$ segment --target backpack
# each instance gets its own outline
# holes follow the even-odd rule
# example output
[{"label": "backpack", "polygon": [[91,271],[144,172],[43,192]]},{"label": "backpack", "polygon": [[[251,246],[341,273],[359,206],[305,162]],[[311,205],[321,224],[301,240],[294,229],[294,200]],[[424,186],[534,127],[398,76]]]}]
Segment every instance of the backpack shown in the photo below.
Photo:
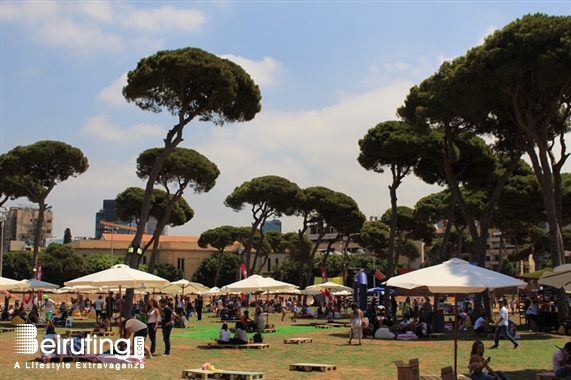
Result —
[{"label": "backpack", "polygon": [[254,333],[253,339],[254,343],[263,343],[263,338],[261,334],[260,333],[256,333],[255,335]]}]

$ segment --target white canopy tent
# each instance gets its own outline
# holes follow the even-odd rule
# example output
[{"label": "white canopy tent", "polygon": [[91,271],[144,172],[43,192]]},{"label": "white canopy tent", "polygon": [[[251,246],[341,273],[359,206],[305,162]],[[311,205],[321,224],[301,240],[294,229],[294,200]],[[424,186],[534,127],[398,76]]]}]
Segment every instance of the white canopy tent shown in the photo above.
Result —
[{"label": "white canopy tent", "polygon": [[542,285],[550,286],[556,288],[564,288],[567,293],[571,293],[571,264],[564,264],[554,268],[552,272],[546,272],[539,278],[538,283]]},{"label": "white canopy tent", "polygon": [[11,279],[4,277],[0,277],[0,290],[9,290],[18,289],[18,285],[20,282],[16,280]]},{"label": "white canopy tent", "polygon": [[349,287],[339,284],[332,282],[326,282],[318,284],[308,286],[304,289],[309,292],[319,292],[324,289],[328,289],[331,291],[342,291],[353,292],[353,289]]},{"label": "white canopy tent", "polygon": [[[427,287],[430,292],[435,293],[455,293],[455,314],[457,320],[457,294],[474,293],[479,293],[489,289],[512,287],[524,288],[527,287],[527,283],[506,275],[477,266],[463,260],[453,258],[441,264],[416,270],[402,275],[390,278],[386,283],[387,286],[408,289]],[[457,372],[457,329],[454,329],[454,367],[455,375]]]}]

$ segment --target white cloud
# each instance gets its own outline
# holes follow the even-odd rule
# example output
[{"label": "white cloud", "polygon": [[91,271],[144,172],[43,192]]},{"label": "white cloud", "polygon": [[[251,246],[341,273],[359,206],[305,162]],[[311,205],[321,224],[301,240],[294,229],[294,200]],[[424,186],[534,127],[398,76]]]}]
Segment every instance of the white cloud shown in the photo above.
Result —
[{"label": "white cloud", "polygon": [[30,65],[26,65],[20,72],[20,75],[27,77],[35,77],[40,75],[41,73],[41,71],[37,68]]},{"label": "white cloud", "polygon": [[[2,2],[2,22],[12,22],[22,24],[38,43],[66,48],[79,55],[86,55],[101,51],[116,52],[124,50],[128,47],[161,49],[165,40],[164,33],[181,32],[196,32],[209,19],[202,11],[165,6],[158,8],[144,8],[110,2],[63,2],[48,1],[44,2]],[[147,32],[148,36],[141,36],[136,33]],[[140,44],[145,38],[147,44]]]},{"label": "white cloud", "polygon": [[208,19],[204,13],[200,11],[191,9],[181,9],[168,6],[164,6],[160,8],[145,9],[130,7],[122,14],[127,15],[121,21],[122,26],[128,29],[134,29],[140,31],[152,32],[177,31],[197,31]]},{"label": "white cloud", "polygon": [[98,95],[97,100],[103,101],[115,105],[126,105],[128,104],[122,94],[122,89],[127,83],[127,71],[114,81],[108,86],[102,89]]},{"label": "white cloud", "polygon": [[230,60],[239,65],[251,76],[256,84],[262,87],[275,85],[279,83],[277,76],[282,72],[282,64],[270,57],[265,57],[260,61],[254,61],[243,57],[228,54],[219,56],[221,57]]},{"label": "white cloud", "polygon": [[98,115],[88,120],[81,130],[82,133],[92,136],[99,140],[104,141],[120,142],[129,141],[140,141],[149,138],[164,137],[167,131],[160,125],[140,124],[133,125],[127,128],[120,128],[110,123],[105,115]]}]

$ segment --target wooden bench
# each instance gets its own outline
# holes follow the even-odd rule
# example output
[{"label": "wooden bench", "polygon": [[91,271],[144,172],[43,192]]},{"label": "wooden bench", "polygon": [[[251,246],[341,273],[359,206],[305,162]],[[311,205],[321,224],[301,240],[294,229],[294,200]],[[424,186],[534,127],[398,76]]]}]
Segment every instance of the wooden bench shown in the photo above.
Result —
[{"label": "wooden bench", "polygon": [[290,338],[288,339],[284,339],[284,344],[296,344],[307,343],[311,343],[313,342],[313,338]]},{"label": "wooden bench", "polygon": [[323,324],[319,324],[321,325],[315,325],[316,328],[326,329],[330,329],[334,327],[329,325]]},{"label": "wooden bench", "polygon": [[427,337],[431,338],[435,338],[440,339],[444,337],[445,335],[445,333],[431,333],[427,335],[429,336]]},{"label": "wooden bench", "polygon": [[211,379],[244,380],[248,380],[265,379],[265,372],[250,372],[238,371],[222,370],[218,370],[210,371],[212,370],[194,369],[187,369],[182,371],[182,378],[191,379]]},{"label": "wooden bench", "polygon": [[289,366],[289,370],[292,371],[296,370],[297,371],[302,371],[309,372],[314,370],[323,372],[327,372],[332,371],[337,369],[336,365],[323,364],[307,363],[296,363],[294,364],[290,364]]},{"label": "wooden bench", "polygon": [[552,372],[543,371],[545,372],[537,373],[536,376],[536,380],[564,380],[565,378],[555,376],[555,373],[551,371]]},{"label": "wooden bench", "polygon": [[11,332],[15,331],[15,328],[0,328],[0,333]]},{"label": "wooden bench", "polygon": [[94,334],[96,333],[92,330],[84,329],[78,329],[76,330],[66,330],[66,336],[69,337],[80,335],[84,334],[82,333],[86,333],[89,335]]},{"label": "wooden bench", "polygon": [[348,323],[327,323],[326,325],[334,327],[350,327],[350,324]]},{"label": "wooden bench", "polygon": [[232,349],[266,349],[270,348],[270,344],[264,343],[259,343],[237,344],[228,344],[210,343],[205,344],[207,345],[202,345],[198,347],[206,348],[210,348],[210,349],[214,348],[225,349],[223,348]]}]

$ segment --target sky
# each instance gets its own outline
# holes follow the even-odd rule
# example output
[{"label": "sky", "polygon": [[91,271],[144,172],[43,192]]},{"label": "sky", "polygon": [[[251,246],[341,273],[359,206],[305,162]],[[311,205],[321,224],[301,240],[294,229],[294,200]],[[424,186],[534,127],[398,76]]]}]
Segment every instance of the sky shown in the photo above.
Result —
[{"label": "sky", "polygon": [[[367,217],[382,215],[389,207],[390,171],[382,174],[367,171],[358,164],[358,141],[379,122],[396,119],[396,109],[401,106],[410,89],[437,71],[441,63],[464,54],[471,48],[480,45],[488,34],[527,14],[571,15],[571,1],[175,1],[0,1],[0,153],[43,140],[59,140],[81,149],[90,162],[87,172],[59,184],[46,199],[54,214],[54,235],[61,238],[68,227],[74,236],[94,237],[95,215],[102,207],[104,199],[111,199],[130,186],[146,187],[135,174],[136,158],[144,150],[162,145],[164,136],[177,120],[167,112],[151,113],[126,102],[121,93],[128,71],[134,69],[140,59],[160,51],[194,46],[242,65],[261,89],[263,110],[250,122],[216,126],[195,120],[185,127],[181,147],[194,149],[214,161],[221,173],[214,188],[209,193],[195,194],[189,189],[184,195],[196,215],[184,226],[169,229],[169,235],[200,235],[202,231],[224,225],[247,226],[253,222],[249,208],[236,213],[222,202],[239,185],[254,178],[269,175],[282,176],[302,187],[321,186],[352,196]],[[398,204],[413,207],[420,198],[441,190],[410,175],[398,189]],[[281,217],[283,232],[297,231],[302,225],[297,217]],[[23,197],[4,206],[30,205]]]}]

